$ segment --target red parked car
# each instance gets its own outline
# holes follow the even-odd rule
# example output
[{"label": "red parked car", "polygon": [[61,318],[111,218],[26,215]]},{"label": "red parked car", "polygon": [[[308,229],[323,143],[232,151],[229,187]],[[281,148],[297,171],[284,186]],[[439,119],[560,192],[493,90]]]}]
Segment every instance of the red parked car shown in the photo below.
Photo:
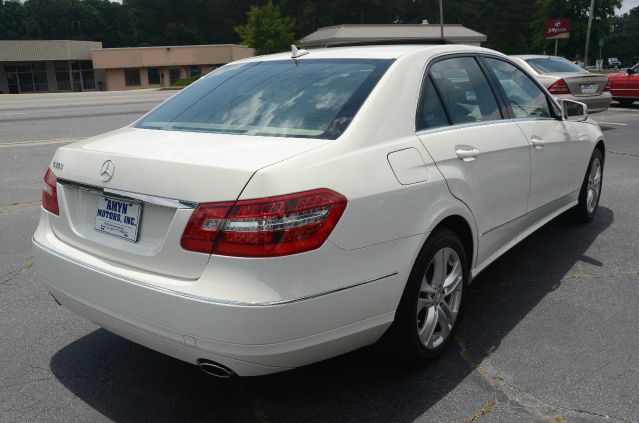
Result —
[{"label": "red parked car", "polygon": [[611,92],[613,99],[618,101],[622,106],[630,106],[635,101],[639,100],[639,64],[637,64],[632,67],[627,69],[625,73],[614,73],[608,74]]}]

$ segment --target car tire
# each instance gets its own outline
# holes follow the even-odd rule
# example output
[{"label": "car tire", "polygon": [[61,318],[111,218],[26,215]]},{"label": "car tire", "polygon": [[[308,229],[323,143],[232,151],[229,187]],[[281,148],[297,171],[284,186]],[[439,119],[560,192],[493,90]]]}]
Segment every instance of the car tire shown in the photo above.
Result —
[{"label": "car tire", "polygon": [[593,153],[586,172],[579,194],[578,204],[574,209],[574,214],[578,222],[582,223],[586,223],[593,219],[597,210],[600,198],[603,179],[603,167],[604,165],[603,156],[600,150],[596,148]]},{"label": "car tire", "polygon": [[623,100],[618,100],[621,106],[626,107],[630,107],[634,102],[634,100],[630,100],[622,99]]},{"label": "car tire", "polygon": [[464,246],[458,235],[447,229],[442,229],[432,234],[423,247],[414,265],[405,288],[395,316],[395,320],[382,342],[386,350],[406,364],[423,365],[429,364],[441,356],[449,346],[457,329],[463,310],[465,288],[468,282],[469,267]]}]

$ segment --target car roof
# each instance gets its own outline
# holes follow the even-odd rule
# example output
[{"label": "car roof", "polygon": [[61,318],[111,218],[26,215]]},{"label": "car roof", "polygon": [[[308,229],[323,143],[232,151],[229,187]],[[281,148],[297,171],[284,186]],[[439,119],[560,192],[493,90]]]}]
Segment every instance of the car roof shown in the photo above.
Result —
[{"label": "car roof", "polygon": [[559,56],[545,55],[525,54],[527,55],[512,55],[509,57],[519,58],[524,60],[529,59],[533,59],[537,58],[544,59],[559,59],[568,60],[564,58]]},{"label": "car roof", "polygon": [[[491,50],[479,47],[457,44],[440,44],[426,45],[409,44],[405,45],[378,45],[360,46],[317,48],[309,49],[309,54],[300,57],[299,60],[312,59],[353,58],[370,59],[395,59],[408,54],[422,52],[429,52],[433,55],[449,52],[487,52],[501,54]],[[277,60],[291,60],[291,51],[286,52],[261,56],[256,56],[242,60],[242,62]]]}]

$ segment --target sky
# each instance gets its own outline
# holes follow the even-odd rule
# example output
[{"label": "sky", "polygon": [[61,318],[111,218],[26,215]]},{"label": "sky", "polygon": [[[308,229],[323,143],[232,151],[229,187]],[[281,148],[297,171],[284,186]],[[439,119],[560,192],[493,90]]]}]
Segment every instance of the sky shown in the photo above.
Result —
[{"label": "sky", "polygon": [[626,13],[631,9],[635,7],[639,6],[639,0],[623,0],[622,2],[622,6],[620,10],[617,10],[617,15],[620,15]]}]

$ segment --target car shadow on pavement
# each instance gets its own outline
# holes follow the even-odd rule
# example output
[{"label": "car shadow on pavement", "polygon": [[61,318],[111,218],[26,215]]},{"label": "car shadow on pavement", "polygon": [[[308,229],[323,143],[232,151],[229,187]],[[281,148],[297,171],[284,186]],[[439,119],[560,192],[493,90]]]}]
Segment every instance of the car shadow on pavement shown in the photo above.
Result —
[{"label": "car shadow on pavement", "polygon": [[560,286],[577,261],[602,266],[598,259],[585,255],[591,244],[614,220],[613,211],[600,206],[597,216],[590,224],[576,225],[568,214],[560,216],[529,237],[484,271],[469,288],[464,319],[460,326],[456,342],[440,360],[426,368],[411,368],[391,361],[370,347],[323,362],[284,373],[262,377],[221,380],[205,375],[196,367],[137,345],[100,328],[61,349],[51,358],[50,367],[56,378],[77,397],[106,417],[115,421],[345,421],[414,421],[461,384],[473,384],[481,390],[491,391],[492,387],[475,369],[470,362],[479,362],[485,353],[497,350],[505,336],[544,298]]}]

